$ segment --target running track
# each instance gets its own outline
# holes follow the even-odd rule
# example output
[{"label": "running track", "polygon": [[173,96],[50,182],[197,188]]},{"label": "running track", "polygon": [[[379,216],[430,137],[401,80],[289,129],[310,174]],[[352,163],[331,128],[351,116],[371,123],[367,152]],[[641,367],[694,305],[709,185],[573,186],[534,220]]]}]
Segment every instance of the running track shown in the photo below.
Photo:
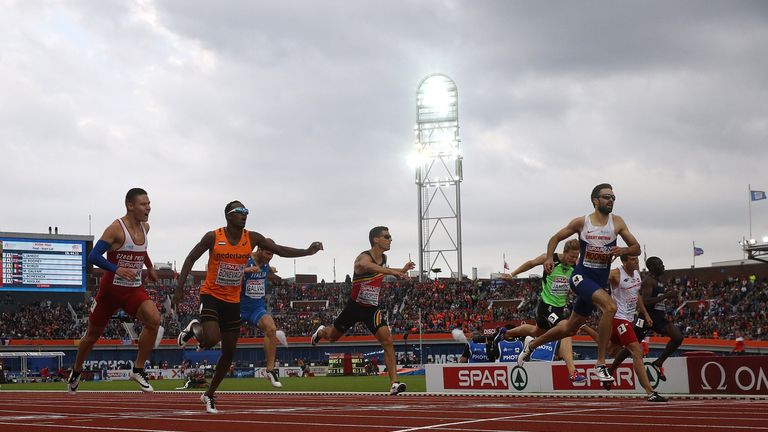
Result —
[{"label": "running track", "polygon": [[768,431],[768,399],[675,399],[666,404],[652,404],[638,398],[499,397],[406,394],[395,397],[370,394],[233,393],[221,393],[217,399],[219,415],[206,414],[197,392],[159,392],[147,395],[136,392],[81,392],[72,397],[63,392],[24,392],[0,391],[0,432],[43,431],[87,431],[184,432],[201,431],[250,432],[347,432],[478,431],[562,432],[645,431],[683,432],[696,431]]}]

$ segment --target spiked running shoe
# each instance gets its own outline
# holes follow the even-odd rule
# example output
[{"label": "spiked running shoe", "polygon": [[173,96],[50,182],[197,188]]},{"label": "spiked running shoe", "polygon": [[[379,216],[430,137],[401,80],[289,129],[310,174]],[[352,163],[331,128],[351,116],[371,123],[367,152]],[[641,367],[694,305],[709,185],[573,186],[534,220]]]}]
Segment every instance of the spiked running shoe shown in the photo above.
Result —
[{"label": "spiked running shoe", "polygon": [[595,367],[597,371],[597,376],[600,382],[610,382],[614,381],[614,378],[613,378],[605,365],[596,365]]},{"label": "spiked running shoe", "polygon": [[68,387],[67,389],[68,393],[73,395],[77,393],[77,390],[79,386],[80,380],[80,372],[76,372],[72,370],[67,380]]},{"label": "spiked running shoe", "polygon": [[154,390],[148,380],[148,376],[144,369],[136,370],[132,371],[130,375],[130,379],[136,381],[139,385],[142,392],[153,392]]},{"label": "spiked running shoe", "polygon": [[498,328],[497,333],[493,340],[493,345],[497,345],[503,340],[505,335],[507,331],[507,328],[502,326],[503,327]]},{"label": "spiked running shoe", "polygon": [[193,325],[200,322],[196,319],[192,319],[187,325],[179,334],[177,338],[177,344],[182,347],[185,346],[188,341],[194,336],[194,332],[192,330]]},{"label": "spiked running shoe", "polygon": [[524,341],[523,348],[519,355],[517,359],[518,366],[523,366],[524,363],[529,360],[531,353],[530,344],[534,339],[533,337],[527,336]]},{"label": "spiked running shoe", "polygon": [[572,382],[578,383],[582,382],[586,380],[586,376],[576,371],[575,370],[573,374],[569,376],[569,380]]},{"label": "spiked running shoe", "polygon": [[276,388],[282,388],[283,386],[279,379],[277,370],[274,369],[270,371],[266,371],[267,378],[268,378],[272,386]]},{"label": "spiked running shoe", "polygon": [[312,346],[316,346],[320,341],[320,333],[325,327],[324,325],[320,325],[311,337],[311,344]]},{"label": "spiked running shoe", "polygon": [[652,394],[648,396],[647,401],[650,402],[668,402],[668,399],[660,395],[656,392],[653,392]]},{"label": "spiked running shoe", "polygon": [[211,414],[217,414],[218,412],[215,402],[215,396],[209,396],[204,393],[205,394],[202,394],[200,398],[202,402],[203,402],[207,412]]},{"label": "spiked running shoe", "polygon": [[390,395],[397,395],[397,394],[405,392],[407,387],[405,383],[395,382],[394,382],[391,387],[390,391]]}]

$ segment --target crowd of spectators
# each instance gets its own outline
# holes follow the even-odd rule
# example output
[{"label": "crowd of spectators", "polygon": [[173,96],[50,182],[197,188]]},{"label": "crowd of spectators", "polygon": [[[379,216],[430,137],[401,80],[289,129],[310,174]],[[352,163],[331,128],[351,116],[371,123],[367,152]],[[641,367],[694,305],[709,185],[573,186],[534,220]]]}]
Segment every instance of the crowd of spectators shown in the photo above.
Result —
[{"label": "crowd of spectators", "polygon": [[[394,334],[419,333],[419,322],[423,333],[446,333],[457,327],[468,331],[483,327],[484,321],[494,323],[533,319],[537,302],[540,280],[527,278],[508,281],[428,281],[423,283],[397,280],[385,282],[381,305]],[[685,337],[719,338],[734,339],[738,330],[746,340],[768,340],[768,280],[747,277],[717,282],[706,282],[687,277],[667,281],[667,288],[678,291],[678,301],[667,301],[669,318],[680,326]],[[348,282],[338,283],[296,284],[284,282],[270,286],[268,302],[278,327],[289,336],[308,336],[321,324],[330,325],[347,300],[351,286]],[[20,305],[10,312],[0,313],[0,339],[76,339],[82,336],[87,326],[88,302],[62,304],[40,301],[35,303]],[[186,286],[185,300],[178,306],[178,317],[167,311],[168,300],[173,294],[174,286],[148,286],[148,291],[162,314],[166,337],[175,337],[183,326],[198,314],[199,286]],[[139,334],[142,325],[119,313],[107,327],[104,337],[125,340]],[[242,326],[241,335],[247,337],[262,336],[257,329]],[[350,330],[350,334],[367,334],[365,327],[359,324]],[[132,326],[135,331],[131,334],[127,327]]]}]

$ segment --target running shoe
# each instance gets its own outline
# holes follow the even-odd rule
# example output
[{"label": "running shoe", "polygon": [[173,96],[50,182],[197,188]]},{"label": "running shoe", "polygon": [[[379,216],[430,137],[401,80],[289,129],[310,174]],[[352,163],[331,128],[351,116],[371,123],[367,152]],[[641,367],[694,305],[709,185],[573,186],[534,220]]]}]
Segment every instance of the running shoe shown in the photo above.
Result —
[{"label": "running shoe", "polygon": [[76,394],[77,390],[79,386],[81,373],[76,371],[72,370],[69,376],[67,381],[68,387],[68,393],[73,395]]},{"label": "running shoe", "polygon": [[193,325],[200,322],[196,319],[192,319],[187,325],[179,334],[177,338],[177,344],[181,347],[185,346],[188,341],[195,335],[192,329]]},{"label": "running shoe", "polygon": [[215,396],[211,395],[210,397],[206,393],[202,394],[200,398],[201,400],[204,404],[207,412],[211,414],[217,414],[218,412],[215,402]]},{"label": "running shoe", "polygon": [[656,392],[653,392],[652,394],[648,396],[647,401],[650,402],[668,402],[668,399],[660,395]]},{"label": "running shoe", "polygon": [[266,371],[267,378],[269,379],[272,386],[278,388],[282,388],[283,386],[278,377],[278,371],[274,369],[270,371]]},{"label": "running shoe", "polygon": [[578,383],[582,382],[586,380],[586,376],[576,371],[574,371],[572,375],[569,376],[569,380],[572,382]]},{"label": "running shoe", "polygon": [[518,366],[523,366],[524,363],[529,360],[531,353],[530,344],[534,339],[533,337],[527,336],[524,341],[523,348],[519,355],[517,359]]},{"label": "running shoe", "polygon": [[390,395],[396,395],[400,393],[405,392],[407,387],[405,383],[395,382],[394,382],[391,387],[390,391]]},{"label": "running shoe", "polygon": [[135,381],[139,384],[141,391],[149,393],[149,392],[153,392],[153,388],[148,381],[148,376],[144,369],[139,370],[134,370],[130,373],[129,378]]},{"label": "running shoe", "polygon": [[504,337],[507,331],[507,328],[502,326],[503,327],[501,327],[497,329],[497,333],[493,340],[493,345],[498,345],[500,341],[504,340]]},{"label": "running shoe", "polygon": [[312,346],[316,346],[320,341],[320,333],[325,327],[324,325],[320,325],[311,337],[311,344]]},{"label": "running shoe", "polygon": [[605,390],[610,391],[612,387],[613,382],[601,382],[602,385]]},{"label": "running shoe", "polygon": [[602,382],[609,382],[614,380],[610,373],[605,365],[596,365],[595,367],[597,371],[597,375],[598,379]]}]

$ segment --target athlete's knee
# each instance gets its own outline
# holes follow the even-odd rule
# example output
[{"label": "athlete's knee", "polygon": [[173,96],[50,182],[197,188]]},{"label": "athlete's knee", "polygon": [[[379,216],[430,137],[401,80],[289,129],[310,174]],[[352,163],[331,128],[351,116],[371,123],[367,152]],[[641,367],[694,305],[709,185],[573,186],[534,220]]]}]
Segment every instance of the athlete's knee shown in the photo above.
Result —
[{"label": "athlete's knee", "polygon": [[144,329],[148,331],[157,332],[159,328],[161,321],[160,314],[159,313],[155,314],[152,314],[144,319],[142,322]]},{"label": "athlete's knee", "polygon": [[603,314],[608,316],[613,317],[617,311],[617,306],[616,304],[613,300],[609,300],[611,301],[605,303],[602,308],[602,310]]}]

